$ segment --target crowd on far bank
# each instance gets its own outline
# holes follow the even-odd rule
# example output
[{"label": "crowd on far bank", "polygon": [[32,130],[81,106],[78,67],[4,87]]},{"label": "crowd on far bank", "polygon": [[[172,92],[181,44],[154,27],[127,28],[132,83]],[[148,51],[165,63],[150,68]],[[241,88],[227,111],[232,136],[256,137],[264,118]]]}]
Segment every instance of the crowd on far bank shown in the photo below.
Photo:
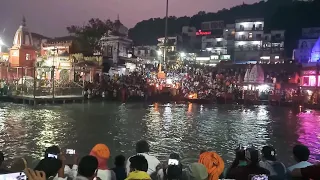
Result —
[{"label": "crowd on far bank", "polygon": [[[150,154],[150,146],[146,141],[142,140],[136,143],[136,154],[130,157],[126,158],[122,155],[117,155],[114,160],[114,165],[108,164],[110,157],[110,151],[107,145],[103,144],[96,144],[89,153],[80,159],[73,149],[74,153],[62,152],[58,146],[52,146],[46,149],[44,156],[35,167],[30,167],[29,162],[22,158],[16,160],[13,164],[10,169],[2,167],[0,173],[5,177],[12,177],[12,174],[18,173],[18,177],[10,179],[23,179],[20,173],[24,171],[30,180],[66,180],[70,179],[79,180],[217,180],[223,178],[227,179],[246,180],[250,179],[254,180],[263,179],[279,180],[294,179],[311,179],[315,180],[320,179],[320,165],[314,165],[308,162],[310,153],[308,147],[301,145],[294,146],[292,152],[295,159],[296,163],[289,167],[285,167],[283,163],[278,160],[276,150],[271,146],[265,146],[260,150],[252,146],[248,147],[240,146],[235,149],[235,157],[231,165],[227,166],[222,158],[217,152],[204,150],[199,153],[198,161],[188,164],[181,163],[181,158],[178,153],[171,153],[166,161],[161,163],[156,156]],[[72,163],[66,163],[66,153],[74,159]],[[2,164],[5,156],[1,154],[0,159]]]}]

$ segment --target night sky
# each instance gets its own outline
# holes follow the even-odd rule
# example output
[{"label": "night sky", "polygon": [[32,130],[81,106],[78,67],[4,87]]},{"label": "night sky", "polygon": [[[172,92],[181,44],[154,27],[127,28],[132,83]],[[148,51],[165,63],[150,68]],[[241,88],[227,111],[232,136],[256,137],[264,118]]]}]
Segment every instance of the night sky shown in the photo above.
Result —
[{"label": "night sky", "polygon": [[[6,29],[4,35],[0,34],[6,43],[11,45],[13,36],[16,30],[21,23],[22,17],[24,15],[27,21],[27,25],[30,31],[51,37],[62,36],[67,35],[66,27],[69,25],[81,25],[91,18],[110,19],[115,20],[119,13],[121,22],[129,28],[133,27],[137,22],[154,17],[163,17],[165,13],[165,0],[1,0],[0,7],[0,33],[4,28]],[[190,16],[195,14],[200,11],[215,12],[223,8],[227,8],[244,3],[253,3],[259,0],[169,0],[169,15],[182,16],[186,15]]]}]

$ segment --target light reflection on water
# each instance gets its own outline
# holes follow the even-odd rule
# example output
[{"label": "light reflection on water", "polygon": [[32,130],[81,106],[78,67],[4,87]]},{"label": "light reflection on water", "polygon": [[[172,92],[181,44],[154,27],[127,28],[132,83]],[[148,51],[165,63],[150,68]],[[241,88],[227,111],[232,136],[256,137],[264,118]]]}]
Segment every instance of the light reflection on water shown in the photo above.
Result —
[{"label": "light reflection on water", "polygon": [[112,157],[121,153],[127,156],[134,154],[135,141],[146,138],[151,144],[153,153],[163,160],[172,152],[179,152],[186,162],[195,162],[201,149],[210,149],[219,152],[229,163],[232,159],[234,154],[233,150],[240,144],[245,145],[252,144],[260,148],[265,145],[272,145],[276,147],[279,159],[287,164],[291,164],[293,160],[291,156],[292,146],[299,142],[310,146],[313,161],[319,152],[320,144],[320,111],[304,112],[299,114],[290,109],[278,107],[258,106],[219,105],[177,104],[132,104],[110,103],[70,104],[58,106],[39,106],[35,107],[6,103],[1,103],[0,108],[0,147],[10,159],[21,156],[27,156],[35,159],[41,157],[45,148],[56,143],[64,148],[76,148],[81,155],[87,154],[96,143],[104,143],[110,146]]}]

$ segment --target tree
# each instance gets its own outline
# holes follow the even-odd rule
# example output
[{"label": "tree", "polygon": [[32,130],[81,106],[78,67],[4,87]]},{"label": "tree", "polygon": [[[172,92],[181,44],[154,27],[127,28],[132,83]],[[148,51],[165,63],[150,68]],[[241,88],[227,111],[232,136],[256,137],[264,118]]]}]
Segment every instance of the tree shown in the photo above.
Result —
[{"label": "tree", "polygon": [[103,36],[108,33],[109,30],[114,30],[114,23],[108,19],[108,20],[103,21],[97,18],[93,18],[88,21],[88,23],[82,26],[78,26],[74,25],[67,27],[67,32],[68,30],[69,34],[75,36],[80,44],[81,48],[84,52],[91,52],[89,53],[98,52],[96,51],[101,52],[102,49],[100,41]]}]

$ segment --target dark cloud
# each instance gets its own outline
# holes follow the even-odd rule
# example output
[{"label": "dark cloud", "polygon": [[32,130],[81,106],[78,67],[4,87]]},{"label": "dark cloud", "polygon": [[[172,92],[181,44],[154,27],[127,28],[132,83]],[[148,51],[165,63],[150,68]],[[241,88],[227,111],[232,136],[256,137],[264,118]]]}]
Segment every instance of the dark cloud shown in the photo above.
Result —
[{"label": "dark cloud", "polygon": [[[67,34],[65,27],[72,24],[81,25],[89,19],[93,17],[104,19],[109,18],[115,20],[118,13],[121,21],[128,27],[132,27],[141,20],[153,17],[163,17],[165,13],[165,0],[1,0],[0,7],[0,33],[5,28],[6,30],[4,36],[5,41],[11,44],[13,34],[21,23],[23,14],[27,20],[27,25],[31,31],[52,37],[57,36],[62,36]],[[180,16],[187,15],[192,15],[202,10],[206,11],[213,12],[223,8],[228,8],[235,5],[240,4],[244,1],[247,3],[252,3],[259,0],[169,0],[169,11],[170,15]]]}]

